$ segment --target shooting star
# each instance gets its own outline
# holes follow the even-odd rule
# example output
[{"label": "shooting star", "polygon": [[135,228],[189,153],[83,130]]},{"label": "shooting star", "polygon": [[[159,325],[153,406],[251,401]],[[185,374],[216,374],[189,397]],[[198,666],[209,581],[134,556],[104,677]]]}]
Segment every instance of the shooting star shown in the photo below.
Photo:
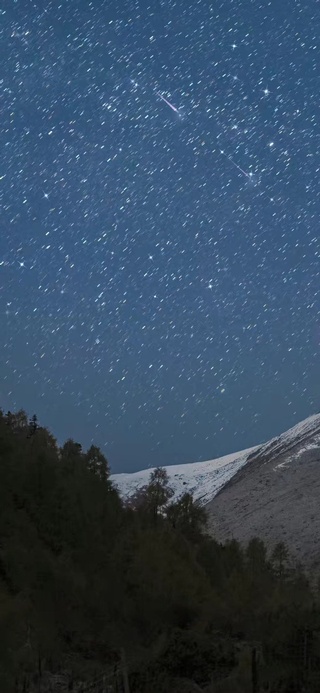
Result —
[{"label": "shooting star", "polygon": [[250,180],[252,181],[252,173],[249,173],[242,168],[228,155],[222,150],[220,150],[220,153],[231,162],[232,165],[237,169],[245,176]]},{"label": "shooting star", "polygon": [[[252,183],[254,183],[255,179],[252,172],[247,171],[237,164],[235,160],[223,150],[219,149],[221,155],[225,157],[232,165],[235,168]],[[155,93],[169,108],[181,118],[183,117],[183,113],[175,106],[158,90]],[[139,86],[135,80],[131,79],[130,81],[135,88]],[[215,151],[213,149],[212,153]]]},{"label": "shooting star", "polygon": [[180,113],[178,109],[172,104],[158,91],[155,93],[170,107],[173,111],[179,115],[180,115]]}]

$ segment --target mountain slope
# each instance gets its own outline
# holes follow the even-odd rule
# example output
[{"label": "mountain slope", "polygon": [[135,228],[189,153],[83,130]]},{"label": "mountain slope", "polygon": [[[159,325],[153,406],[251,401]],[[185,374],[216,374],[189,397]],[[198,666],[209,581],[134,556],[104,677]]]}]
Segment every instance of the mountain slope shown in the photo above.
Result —
[{"label": "mountain slope", "polygon": [[285,542],[294,558],[308,566],[320,565],[320,414],[307,419],[283,434],[256,449],[247,459],[247,464],[230,479],[207,506],[210,530],[218,540],[223,541],[232,537],[245,542],[254,536],[259,536],[271,546],[281,540]]},{"label": "mountain slope", "polygon": [[[167,470],[170,485],[174,490],[176,498],[187,491],[193,494],[194,499],[198,500],[203,504],[208,503],[218,492],[238,471],[242,466],[246,464],[248,458],[257,448],[251,448],[246,450],[228,455],[209,461],[168,466],[164,468]],[[129,473],[115,474],[111,476],[111,480],[117,487],[120,493],[123,498],[128,498],[138,489],[147,484],[151,473],[153,469],[149,468],[135,473]]]}]

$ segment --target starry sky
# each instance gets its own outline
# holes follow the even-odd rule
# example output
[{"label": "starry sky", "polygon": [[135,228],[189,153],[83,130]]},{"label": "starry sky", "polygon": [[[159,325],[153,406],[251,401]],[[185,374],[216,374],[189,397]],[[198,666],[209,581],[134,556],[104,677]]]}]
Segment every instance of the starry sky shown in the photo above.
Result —
[{"label": "starry sky", "polygon": [[320,74],[320,8],[318,0],[120,0],[36,0],[6,0],[0,8],[0,202],[0,406],[4,409],[24,408],[52,430],[60,443],[71,436],[87,447],[93,440],[107,456],[114,472],[133,471],[143,467],[208,459],[259,443],[319,410],[320,355],[319,112]]}]

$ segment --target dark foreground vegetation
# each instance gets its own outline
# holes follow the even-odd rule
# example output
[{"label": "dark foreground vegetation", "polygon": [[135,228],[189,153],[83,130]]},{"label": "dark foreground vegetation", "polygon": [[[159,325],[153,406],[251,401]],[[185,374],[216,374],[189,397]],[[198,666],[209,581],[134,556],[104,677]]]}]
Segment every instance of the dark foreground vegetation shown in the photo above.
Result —
[{"label": "dark foreground vegetation", "polygon": [[300,567],[290,567],[285,546],[280,543],[269,556],[264,545],[257,537],[244,549],[235,540],[223,546],[205,534],[205,513],[187,493],[174,504],[165,471],[159,468],[151,476],[149,485],[124,505],[109,479],[108,463],[99,449],[93,446],[85,453],[75,441],[69,440],[60,449],[50,433],[21,412],[0,416],[0,691],[6,693],[67,690],[136,693],[190,693],[197,691],[216,693],[283,692],[320,691],[320,604],[317,589],[312,590]]}]

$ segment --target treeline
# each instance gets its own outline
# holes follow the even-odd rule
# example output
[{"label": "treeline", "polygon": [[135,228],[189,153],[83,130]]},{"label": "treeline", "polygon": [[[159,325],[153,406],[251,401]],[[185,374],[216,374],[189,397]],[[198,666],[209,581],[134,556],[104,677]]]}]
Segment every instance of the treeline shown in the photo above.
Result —
[{"label": "treeline", "polygon": [[39,425],[35,416],[29,421],[24,411],[0,415],[0,690],[6,693],[50,690],[50,678],[64,673],[69,690],[79,690],[79,684],[105,674],[104,691],[122,691],[123,682],[134,693],[186,693],[199,690],[214,693],[257,693],[262,690],[283,691],[320,691],[320,606],[317,590],[312,589],[301,568],[290,566],[286,547],[281,542],[269,556],[263,542],[256,538],[243,548],[234,540],[222,546],[206,533],[206,513],[187,492],[174,503],[166,471],[160,468],[151,473],[148,485],[124,503],[110,481],[109,464],[99,448],[91,446],[87,452],[71,439],[60,448],[49,431]]}]

